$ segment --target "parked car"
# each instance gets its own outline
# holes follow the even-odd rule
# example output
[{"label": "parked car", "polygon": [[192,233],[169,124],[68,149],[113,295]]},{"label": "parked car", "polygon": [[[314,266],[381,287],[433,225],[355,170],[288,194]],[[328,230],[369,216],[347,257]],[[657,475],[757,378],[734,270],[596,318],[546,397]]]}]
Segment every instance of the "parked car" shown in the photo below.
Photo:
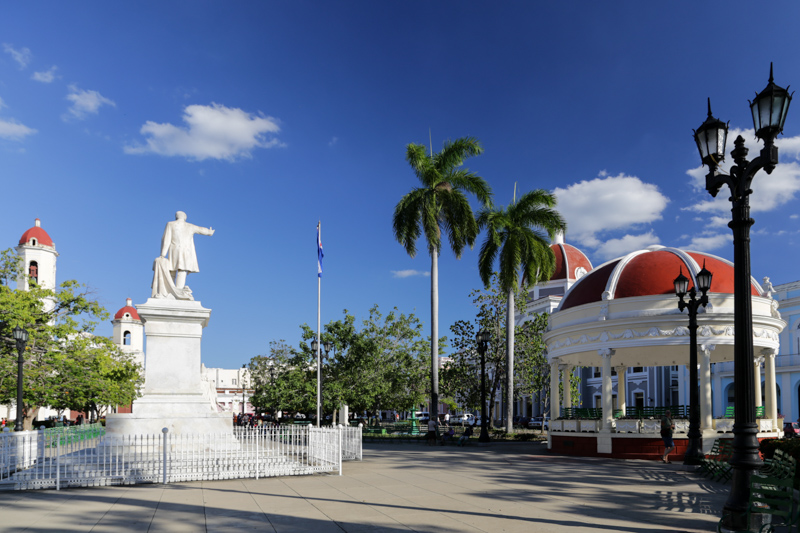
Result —
[{"label": "parked car", "polygon": [[515,416],[513,420],[513,425],[517,427],[527,427],[529,422],[530,422],[530,417],[522,416]]},{"label": "parked car", "polygon": [[457,425],[461,426],[472,425],[477,421],[475,415],[467,413],[469,414],[455,415],[450,417],[450,425]]},{"label": "parked car", "polygon": [[528,423],[527,427],[530,429],[549,430],[549,417],[532,417]]},{"label": "parked car", "polygon": [[784,438],[794,438],[800,436],[800,424],[793,422],[786,422],[784,425]]}]

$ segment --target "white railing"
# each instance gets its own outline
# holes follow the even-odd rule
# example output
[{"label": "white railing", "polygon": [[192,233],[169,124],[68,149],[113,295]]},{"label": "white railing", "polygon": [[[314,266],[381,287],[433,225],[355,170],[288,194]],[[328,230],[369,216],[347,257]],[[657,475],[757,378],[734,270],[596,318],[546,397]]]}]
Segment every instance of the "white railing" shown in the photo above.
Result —
[{"label": "white railing", "polygon": [[347,427],[339,426],[342,432],[342,458],[344,461],[353,460],[362,460],[362,441],[363,427],[360,423],[357,427]]},{"label": "white railing", "polygon": [[281,427],[235,428],[233,434],[169,434],[165,428],[161,434],[112,436],[97,431],[67,438],[61,433],[43,431],[0,434],[0,489],[35,489],[153,483],[301,475],[325,472],[341,473],[342,460],[361,459],[360,428],[318,428],[307,426],[279,426]]}]

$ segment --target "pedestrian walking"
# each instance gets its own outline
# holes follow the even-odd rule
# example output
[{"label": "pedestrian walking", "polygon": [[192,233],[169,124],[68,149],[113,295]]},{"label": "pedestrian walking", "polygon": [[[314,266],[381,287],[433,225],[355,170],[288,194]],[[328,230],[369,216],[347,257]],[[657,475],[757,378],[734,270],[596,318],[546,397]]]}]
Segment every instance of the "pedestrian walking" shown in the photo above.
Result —
[{"label": "pedestrian walking", "polygon": [[661,419],[661,435],[664,443],[665,449],[662,459],[662,463],[670,463],[668,457],[670,452],[671,452],[676,448],[673,439],[673,433],[675,426],[671,418],[671,413],[668,409]]}]

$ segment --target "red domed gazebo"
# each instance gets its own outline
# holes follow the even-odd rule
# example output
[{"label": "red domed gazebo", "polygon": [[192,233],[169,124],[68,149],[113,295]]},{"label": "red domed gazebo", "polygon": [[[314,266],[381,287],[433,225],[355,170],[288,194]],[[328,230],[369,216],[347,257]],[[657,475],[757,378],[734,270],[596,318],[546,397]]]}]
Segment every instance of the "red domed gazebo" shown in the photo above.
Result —
[{"label": "red domed gazebo", "polygon": [[[672,281],[682,272],[690,279],[690,286],[694,286],[696,274],[705,266],[713,275],[708,306],[698,314],[698,343],[700,350],[701,426],[704,436],[711,440],[727,430],[723,422],[712,421],[710,363],[733,360],[733,266],[731,262],[709,254],[659,246],[652,246],[606,263],[596,268],[573,284],[551,316],[549,329],[544,336],[551,365],[551,446],[557,448],[566,433],[594,433],[597,454],[616,454],[622,445],[615,445],[611,436],[626,435],[633,429],[642,430],[641,423],[635,428],[613,418],[611,368],[623,376],[629,366],[640,367],[686,365],[689,359],[689,332],[687,315],[679,311]],[[564,390],[569,390],[570,371],[579,366],[600,366],[602,375],[602,415],[601,420],[574,424],[569,421],[558,422],[559,410],[558,386],[561,370],[564,375]],[[774,372],[774,358],[779,346],[778,335],[785,325],[777,311],[777,306],[769,295],[761,296],[763,290],[755,280],[751,280],[754,346],[756,354],[766,356],[766,373]],[[776,393],[767,386],[766,419],[762,419],[762,432],[778,431]],[[625,412],[624,380],[620,380],[618,395],[621,411]],[[571,407],[567,395],[563,406]],[[574,441],[575,434],[568,437]]]}]

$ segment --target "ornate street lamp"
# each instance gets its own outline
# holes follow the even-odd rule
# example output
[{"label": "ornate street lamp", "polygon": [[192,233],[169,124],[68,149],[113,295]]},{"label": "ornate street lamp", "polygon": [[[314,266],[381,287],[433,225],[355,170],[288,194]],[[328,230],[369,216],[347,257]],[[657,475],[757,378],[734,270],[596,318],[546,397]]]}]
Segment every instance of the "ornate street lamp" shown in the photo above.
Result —
[{"label": "ornate street lamp", "polygon": [[[679,275],[674,281],[675,292],[679,299],[678,306],[680,312],[688,308],[690,337],[690,359],[689,364],[690,376],[689,380],[690,386],[690,425],[688,435],[688,446],[684,459],[684,465],[699,465],[704,457],[702,450],[702,435],[700,431],[700,422],[698,384],[697,353],[697,314],[700,306],[705,307],[708,303],[707,293],[711,286],[712,273],[706,270],[704,263],[703,269],[695,276],[696,282],[688,292],[689,301],[685,303],[684,298],[687,294],[689,279],[682,275],[682,267]],[[701,296],[698,300],[696,288],[700,290]]]},{"label": "ornate street lamp", "polygon": [[23,411],[23,366],[24,362],[23,355],[29,336],[28,332],[24,329],[16,326],[11,333],[16,342],[16,346],[18,353],[17,397],[17,410],[15,426],[15,431],[23,431],[24,418]]},{"label": "ornate street lamp", "polygon": [[491,337],[490,333],[487,330],[483,329],[476,334],[477,350],[481,357],[481,426],[480,435],[478,439],[479,442],[485,443],[490,441],[487,425],[486,398],[486,385],[485,362],[485,357]]},{"label": "ornate street lamp", "polygon": [[731,191],[732,220],[729,226],[733,230],[734,252],[734,373],[735,414],[733,446],[734,451],[730,463],[733,468],[731,492],[723,510],[722,527],[733,530],[747,529],[746,516],[752,474],[762,466],[758,448],[754,385],[752,308],[750,285],[750,228],[754,222],[750,217],[749,195],[751,183],[755,174],[763,168],[769,175],[778,163],[778,150],[774,143],[776,136],[782,132],[792,95],[788,91],[774,84],[771,64],[768,86],[750,102],[756,136],[765,143],[759,155],[751,161],[747,159],[748,150],[741,135],[734,141],[735,149],[731,152],[734,162],[729,174],[722,173],[718,167],[724,156],[727,126],[711,116],[709,102],[709,117],[694,133],[703,164],[710,168],[706,178],[706,188],[713,198],[726,183]]}]

